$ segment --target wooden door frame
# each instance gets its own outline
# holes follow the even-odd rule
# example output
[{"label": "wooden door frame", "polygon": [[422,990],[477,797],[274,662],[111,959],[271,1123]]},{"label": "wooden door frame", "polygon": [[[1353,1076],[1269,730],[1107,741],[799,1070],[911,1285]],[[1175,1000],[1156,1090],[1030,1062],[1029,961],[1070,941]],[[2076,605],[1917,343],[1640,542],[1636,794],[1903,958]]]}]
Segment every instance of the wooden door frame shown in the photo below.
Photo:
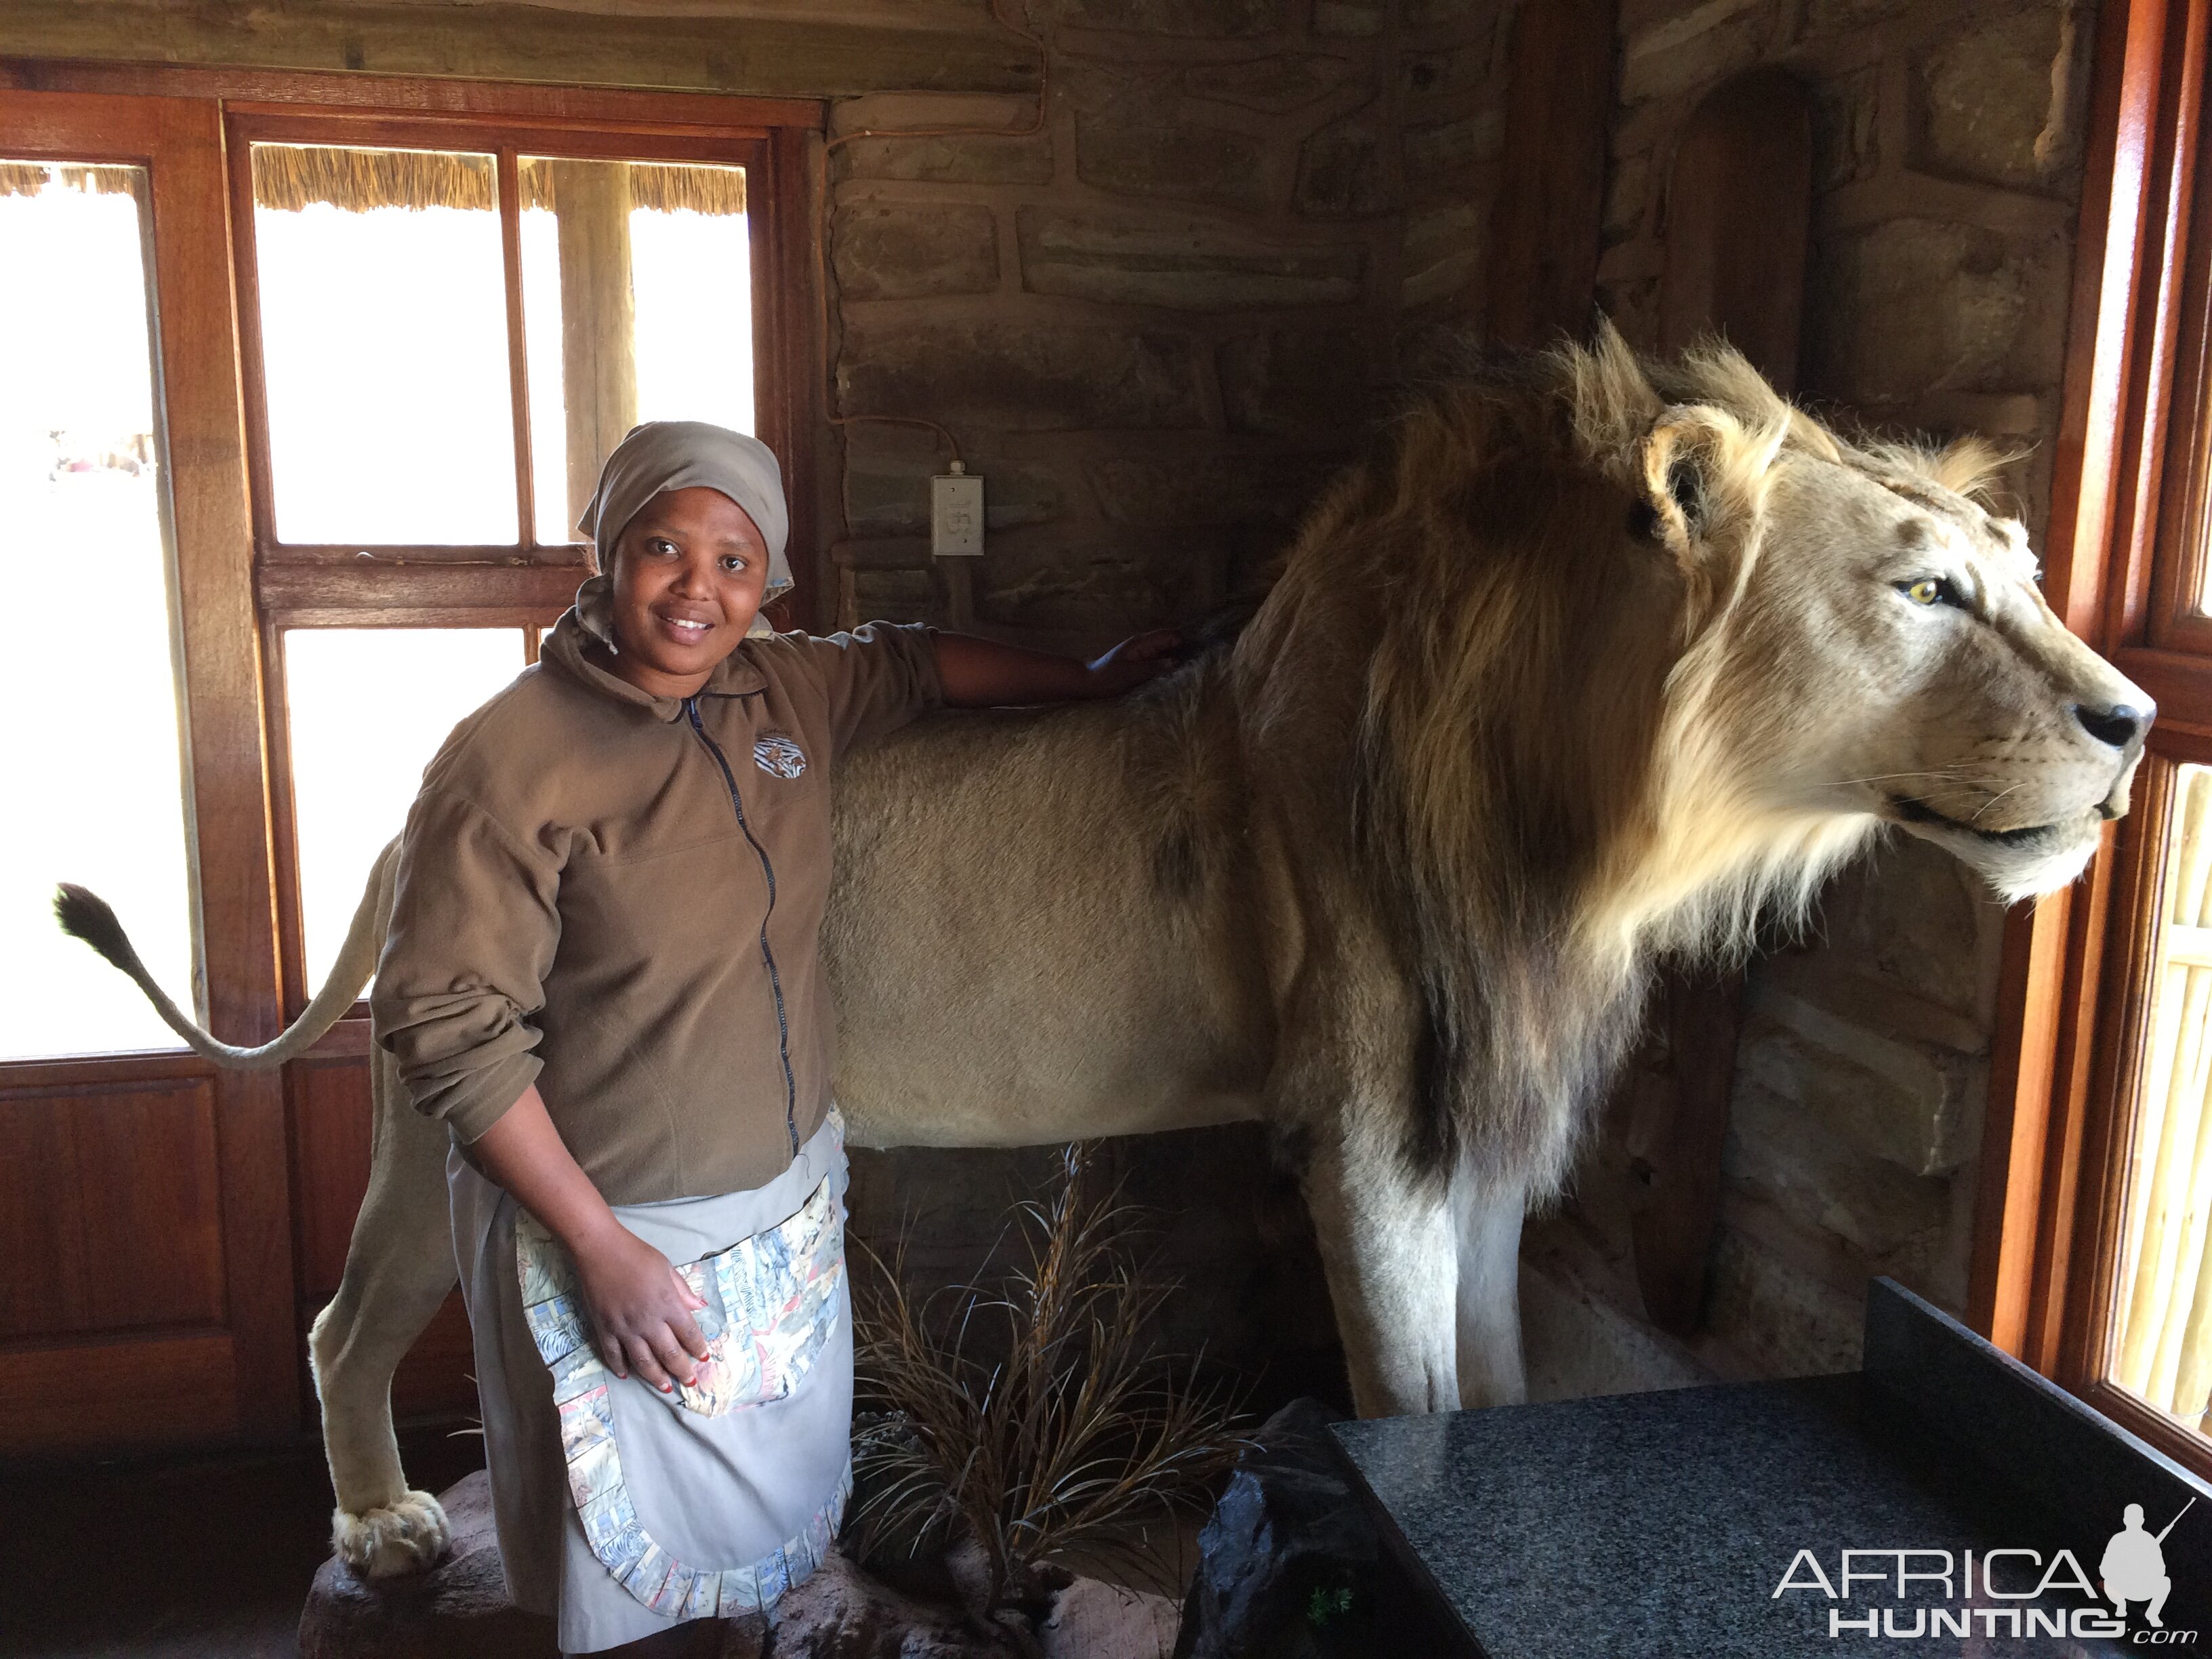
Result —
[{"label": "wooden door frame", "polygon": [[[0,106],[0,146],[19,158],[131,163],[148,169],[161,452],[172,521],[196,955],[205,1019],[240,1042],[265,1041],[277,1028],[276,928],[266,825],[270,782],[261,714],[258,633],[252,600],[243,416],[234,350],[236,322],[228,275],[227,199],[220,116],[214,104],[186,100],[64,94],[12,94]],[[273,1073],[215,1073],[222,1243],[234,1431],[250,1439],[288,1435],[300,1420],[284,1091]],[[0,1085],[12,1091],[211,1074],[203,1061],[180,1053],[0,1065]],[[20,1345],[0,1355],[0,1394],[15,1400],[52,1382],[56,1352],[85,1349],[78,1364],[128,1363],[128,1332],[86,1341]],[[129,1419],[89,1413],[73,1439],[135,1438]],[[117,1413],[143,1414],[143,1399],[112,1401]]]}]

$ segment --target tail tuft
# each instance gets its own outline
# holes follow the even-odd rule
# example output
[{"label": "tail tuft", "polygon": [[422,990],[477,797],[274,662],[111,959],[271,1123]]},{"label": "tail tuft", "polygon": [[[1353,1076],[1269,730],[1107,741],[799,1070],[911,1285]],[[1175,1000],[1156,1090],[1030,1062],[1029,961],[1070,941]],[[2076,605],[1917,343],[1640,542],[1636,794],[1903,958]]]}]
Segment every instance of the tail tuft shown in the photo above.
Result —
[{"label": "tail tuft", "polygon": [[118,918],[106,902],[88,889],[65,882],[57,887],[53,904],[56,920],[64,932],[86,943],[118,969],[128,972],[137,964],[137,956]]}]

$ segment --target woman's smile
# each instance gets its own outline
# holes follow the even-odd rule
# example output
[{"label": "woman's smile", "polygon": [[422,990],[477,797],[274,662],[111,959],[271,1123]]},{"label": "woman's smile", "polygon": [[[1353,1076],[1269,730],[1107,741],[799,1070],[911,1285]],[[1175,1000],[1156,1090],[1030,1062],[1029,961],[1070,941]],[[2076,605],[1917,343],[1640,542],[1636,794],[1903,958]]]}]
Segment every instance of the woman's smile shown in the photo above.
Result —
[{"label": "woman's smile", "polygon": [[605,664],[615,674],[656,696],[685,698],[699,691],[717,665],[742,641],[763,599],[770,561],[761,532],[743,509],[717,489],[695,486],[660,493],[634,517],[617,542],[612,570],[612,612],[617,649]]}]

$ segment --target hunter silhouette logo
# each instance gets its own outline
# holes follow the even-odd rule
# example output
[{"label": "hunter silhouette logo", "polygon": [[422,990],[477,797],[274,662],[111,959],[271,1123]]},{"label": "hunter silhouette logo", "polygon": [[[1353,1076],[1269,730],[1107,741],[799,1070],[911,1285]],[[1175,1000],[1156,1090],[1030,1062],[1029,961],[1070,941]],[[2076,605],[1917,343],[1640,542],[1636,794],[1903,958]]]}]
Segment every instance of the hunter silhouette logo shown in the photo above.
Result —
[{"label": "hunter silhouette logo", "polygon": [[2119,1618],[2125,1620],[2130,1601],[2147,1601],[2142,1617],[2154,1630],[2164,1628],[2160,1614],[2171,1589],[2171,1581],[2166,1571],[2161,1547],[2166,1538],[2196,1501],[2194,1496],[2155,1536],[2144,1530],[2144,1510],[2139,1503],[2125,1506],[2123,1529],[2111,1537],[2100,1561],[2100,1576],[2105,1594]]}]

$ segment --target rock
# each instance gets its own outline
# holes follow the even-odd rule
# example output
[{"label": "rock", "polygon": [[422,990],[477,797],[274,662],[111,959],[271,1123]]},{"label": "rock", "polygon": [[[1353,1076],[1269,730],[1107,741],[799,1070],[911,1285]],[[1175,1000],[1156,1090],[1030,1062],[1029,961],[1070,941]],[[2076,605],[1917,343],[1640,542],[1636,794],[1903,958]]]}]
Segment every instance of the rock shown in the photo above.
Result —
[{"label": "rock", "polygon": [[1503,111],[1494,110],[1474,117],[1408,129],[1405,137],[1405,167],[1409,179],[1427,179],[1464,172],[1480,161],[1495,159],[1503,153]]},{"label": "rock", "polygon": [[986,293],[996,289],[1000,279],[994,215],[988,207],[938,204],[919,207],[861,202],[841,206],[834,222],[834,269],[842,295],[848,300],[901,299],[941,294]]},{"label": "rock", "polygon": [[1214,223],[1131,218],[1125,216],[1077,216],[1042,209],[1022,208],[1018,221],[1024,287],[1030,291],[1105,301],[1206,309],[1347,303],[1360,297],[1365,255],[1360,246],[1285,246],[1244,235]]},{"label": "rock", "polygon": [[1182,37],[1238,37],[1271,33],[1284,25],[1285,0],[1031,0],[1030,13],[1032,27],[1056,24]]},{"label": "rock", "polygon": [[927,569],[860,569],[854,572],[854,602],[857,618],[862,622],[882,620],[899,623],[938,621],[941,609],[933,571]]},{"label": "rock", "polygon": [[1096,113],[1079,112],[1074,127],[1078,175],[1084,183],[1104,191],[1208,202],[1259,212],[1272,205],[1263,140],[1242,131],[1164,118],[1149,108],[1117,106]]},{"label": "rock", "polygon": [[1880,66],[1873,65],[1814,85],[1811,120],[1814,154],[1814,182],[1816,191],[1825,191],[1874,174],[1879,167],[1880,151],[1877,121]]},{"label": "rock", "polygon": [[1835,1234],[1869,1257],[1925,1245],[1941,1232],[1951,1217],[1952,1183],[1938,1176],[1917,1176],[1869,1155],[1832,1132],[1820,1120],[1765,1087],[1750,1084],[1734,1091],[1723,1166],[1730,1181],[1748,1182],[1765,1191],[1783,1211],[1806,1225]]},{"label": "rock", "polygon": [[1368,352],[1362,335],[1341,331],[1306,332],[1281,330],[1233,337],[1222,343],[1217,357],[1224,410],[1231,430],[1341,444],[1357,433],[1372,398],[1367,381]]},{"label": "rock", "polygon": [[1492,43],[1486,39],[1479,43],[1461,46],[1451,49],[1406,54],[1401,63],[1401,82],[1407,94],[1415,98],[1471,94],[1479,90],[1489,79],[1492,52]]},{"label": "rock", "polygon": [[1054,179],[1054,161],[1048,137],[1041,134],[1025,137],[969,136],[939,137],[889,136],[854,139],[831,153],[836,178],[932,182],[1045,184]]},{"label": "rock", "polygon": [[1382,213],[1392,206],[1395,197],[1386,167],[1386,132],[1380,118],[1364,112],[1326,125],[1309,137],[1301,149],[1294,202],[1300,213],[1319,217],[1349,217]]},{"label": "rock", "polygon": [[517,1610],[507,1596],[492,1514],[489,1476],[477,1470],[439,1496],[453,1529],[448,1554],[428,1572],[371,1581],[362,1579],[334,1556],[316,1572],[300,1623],[298,1639],[302,1659],[558,1659],[553,1620]]},{"label": "rock", "polygon": [[2026,240],[1981,227],[1903,216],[1824,241],[1814,260],[1807,307],[1808,383],[1826,396],[1867,404],[1894,402],[1938,390],[2016,390],[2056,385],[2061,370],[2069,251],[2063,233]]},{"label": "rock", "polygon": [[838,371],[841,411],[897,413],[922,410],[951,426],[1030,431],[1119,428],[1188,428],[1200,424],[1194,360],[1188,337],[1163,331],[1068,327],[995,321],[848,326]]},{"label": "rock", "polygon": [[1986,1085],[1986,1062],[1931,1045],[1869,1030],[1769,984],[1760,986],[1738,1047],[1738,1088],[1763,1087],[1848,1143],[1919,1177],[1950,1173],[1974,1153],[1978,1139],[1979,1107]]},{"label": "rock", "polygon": [[1095,1579],[1077,1578],[1058,1594],[1052,1613],[1036,1632],[1043,1659],[1168,1659],[1176,1644],[1182,1615],[1174,1602],[1164,1596],[1111,1585]]},{"label": "rock", "polygon": [[841,1552],[833,1551],[814,1575],[777,1602],[764,1640],[750,1621],[734,1621],[726,1632],[720,1659],[1008,1659],[1011,1646],[972,1627],[957,1608],[925,1603],[898,1592],[865,1572]]},{"label": "rock", "polygon": [[1088,470],[1104,515],[1117,522],[1153,526],[1258,524],[1285,530],[1334,473],[1334,466],[1314,459],[1281,455],[1188,455],[1175,459],[1124,455],[1094,462]]},{"label": "rock", "polygon": [[1312,54],[1284,54],[1255,60],[1198,65],[1185,70],[1183,88],[1193,97],[1237,106],[1270,114],[1285,114],[1316,101],[1345,84],[1352,74],[1352,66],[1341,58]]},{"label": "rock", "polygon": [[2075,26],[2059,5],[2027,6],[1968,29],[1914,60],[1913,164],[1923,170],[1999,185],[2047,189],[2078,160],[2077,101],[2071,94],[2079,76],[2068,76],[2061,67],[2075,52]]},{"label": "rock", "polygon": [[1342,39],[1368,39],[1381,34],[1387,10],[1381,0],[1315,0],[1312,25],[1315,33]]},{"label": "rock", "polygon": [[1620,102],[1632,105],[1713,82],[1757,61],[1774,27],[1774,0],[1706,0],[1702,3],[1628,36],[1622,49]]},{"label": "rock", "polygon": [[1245,1455],[1198,1539],[1199,1563],[1187,1597],[1175,1659],[1283,1659],[1330,1652],[1335,1644],[1320,1639],[1333,1616],[1373,1609],[1382,1579],[1379,1536],[1325,1440],[1328,1425],[1340,1419],[1316,1401],[1304,1398],[1279,1410],[1254,1436],[1259,1449]]},{"label": "rock", "polygon": [[1447,202],[1408,216],[1404,243],[1401,303],[1411,307],[1444,298],[1462,290],[1476,276],[1486,246],[1487,209],[1472,204]]}]

